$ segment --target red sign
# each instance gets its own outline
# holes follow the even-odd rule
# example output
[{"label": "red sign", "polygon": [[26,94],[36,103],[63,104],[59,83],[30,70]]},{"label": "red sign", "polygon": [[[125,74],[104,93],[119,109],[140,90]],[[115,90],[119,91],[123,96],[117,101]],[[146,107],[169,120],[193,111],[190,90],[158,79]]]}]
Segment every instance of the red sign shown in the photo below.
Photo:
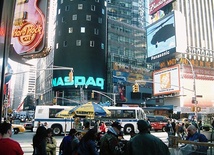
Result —
[{"label": "red sign", "polygon": [[42,12],[37,6],[37,1],[39,0],[30,0],[26,1],[17,1],[16,6],[14,17],[13,27],[12,34],[12,41],[15,51],[19,54],[26,53],[30,54],[31,52],[35,52],[35,49],[40,43],[43,38],[45,29],[45,18]]},{"label": "red sign", "polygon": [[153,2],[149,4],[149,11],[150,15],[153,14],[168,4],[174,0],[154,0]]}]

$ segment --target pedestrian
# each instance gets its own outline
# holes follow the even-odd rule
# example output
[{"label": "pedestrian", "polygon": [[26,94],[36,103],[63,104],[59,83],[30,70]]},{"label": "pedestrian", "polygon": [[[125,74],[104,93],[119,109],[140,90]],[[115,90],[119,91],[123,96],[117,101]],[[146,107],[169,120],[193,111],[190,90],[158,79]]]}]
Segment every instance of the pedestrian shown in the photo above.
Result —
[{"label": "pedestrian", "polygon": [[72,154],[70,155],[78,155],[77,151],[78,151],[80,140],[82,139],[82,135],[81,132],[76,132],[72,141],[71,148],[72,146]]},{"label": "pedestrian", "polygon": [[70,128],[69,134],[63,138],[62,142],[60,143],[59,152],[63,155],[71,155],[72,153],[72,146],[71,148],[72,144],[72,141],[74,138],[75,133],[77,132],[76,129],[72,128],[71,130]]},{"label": "pedestrian", "polygon": [[0,124],[0,131],[2,138],[1,136],[0,143],[0,154],[5,155],[23,155],[24,153],[19,143],[16,141],[12,139],[11,140],[12,132],[12,125],[10,123],[4,122]]},{"label": "pedestrian", "polygon": [[43,126],[39,126],[36,131],[36,133],[33,137],[33,155],[47,155],[46,148],[46,142],[47,132],[45,127]]},{"label": "pedestrian", "polygon": [[89,129],[86,133],[82,138],[80,141],[78,151],[77,150],[78,154],[79,155],[99,155],[96,144],[95,140],[96,140],[97,133],[95,129]]},{"label": "pedestrian", "polygon": [[214,118],[212,116],[212,120],[211,124],[213,129],[214,129]]},{"label": "pedestrian", "polygon": [[[186,144],[180,147],[180,152],[184,153],[182,154],[193,155],[207,155],[207,153],[208,147],[206,146],[194,145],[190,144]],[[188,126],[187,130],[188,134],[186,138],[186,140],[190,141],[199,142],[208,142],[208,140],[205,135],[197,132],[197,129],[195,125],[192,125]]]},{"label": "pedestrian", "polygon": [[90,128],[90,122],[88,120],[84,120],[84,126],[83,124],[84,128],[82,132],[83,137],[84,136]]},{"label": "pedestrian", "polygon": [[48,128],[48,123],[46,122],[44,122],[44,126],[47,130]]},{"label": "pedestrian", "polygon": [[122,146],[118,137],[122,128],[123,128],[119,122],[113,122],[111,126],[108,129],[107,133],[102,137],[101,136],[100,143],[100,155],[122,155],[124,153],[124,149],[123,144]]},{"label": "pedestrian", "polygon": [[171,142],[172,143],[170,139],[170,136],[173,135],[174,135],[174,131],[171,123],[171,119],[170,121],[169,119],[166,125],[165,130],[166,131],[168,135],[168,139],[167,137],[168,141],[169,144],[167,145],[171,146]]},{"label": "pedestrian", "polygon": [[106,122],[101,122],[100,127],[101,128],[99,128],[101,133],[106,133],[107,131],[107,127],[105,123]]},{"label": "pedestrian", "polygon": [[52,128],[48,128],[47,131],[47,140],[46,147],[47,155],[56,155],[56,151],[57,143],[55,137],[53,137],[53,129]]},{"label": "pedestrian", "polygon": [[137,123],[139,133],[136,135],[128,142],[126,152],[127,155],[171,155],[167,146],[162,140],[157,137],[156,137],[149,132],[149,124],[144,120],[139,120]]},{"label": "pedestrian", "polygon": [[172,135],[174,135],[175,137],[176,131],[176,124],[174,119],[171,119],[171,123],[173,131]]}]

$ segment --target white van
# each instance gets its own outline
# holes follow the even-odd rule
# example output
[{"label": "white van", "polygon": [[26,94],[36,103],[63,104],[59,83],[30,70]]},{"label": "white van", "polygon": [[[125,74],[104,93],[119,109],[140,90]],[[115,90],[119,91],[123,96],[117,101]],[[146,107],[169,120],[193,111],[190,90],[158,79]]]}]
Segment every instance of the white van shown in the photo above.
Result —
[{"label": "white van", "polygon": [[37,130],[38,124],[43,125],[47,123],[47,127],[50,128],[54,129],[53,130],[54,135],[59,135],[63,132],[69,132],[69,131],[71,128],[73,123],[73,119],[65,118],[59,118],[55,116],[57,113],[63,110],[67,109],[71,109],[75,107],[76,106],[60,106],[56,105],[50,106],[45,105],[43,106],[36,106],[34,121],[34,126],[33,130],[34,132]]}]

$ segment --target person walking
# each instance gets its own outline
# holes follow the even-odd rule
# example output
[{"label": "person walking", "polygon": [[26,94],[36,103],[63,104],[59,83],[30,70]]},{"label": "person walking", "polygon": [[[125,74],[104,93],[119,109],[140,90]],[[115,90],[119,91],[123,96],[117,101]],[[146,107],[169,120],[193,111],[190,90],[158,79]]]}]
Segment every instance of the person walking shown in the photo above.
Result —
[{"label": "person walking", "polygon": [[86,131],[86,133],[82,138],[80,141],[78,149],[78,155],[99,155],[95,141],[96,139],[97,133],[95,129],[89,129],[87,133]]},{"label": "person walking", "polygon": [[101,136],[100,143],[100,155],[122,155],[124,153],[123,146],[120,145],[120,142],[118,137],[120,133],[122,128],[123,128],[119,122],[113,122],[111,126],[108,129],[107,133],[102,137]]},{"label": "person walking", "polygon": [[72,153],[72,141],[74,138],[74,134],[77,132],[76,129],[72,129],[74,128],[70,129],[69,134],[63,138],[62,142],[60,144],[59,150],[60,154],[65,155],[71,155]]},{"label": "person walking", "polygon": [[[207,148],[207,146],[203,146],[197,145],[193,146],[192,144],[188,144],[184,145],[180,147],[180,151],[184,154],[191,155],[207,155],[208,146]],[[208,142],[208,140],[205,135],[197,132],[197,127],[195,125],[192,125],[188,126],[187,130],[188,134],[186,138],[186,140],[190,141],[199,142]]]},{"label": "person walking", "polygon": [[52,128],[48,128],[47,131],[47,140],[46,147],[47,155],[56,155],[56,151],[57,143],[55,137],[53,137],[53,129]]},{"label": "person walking", "polygon": [[0,142],[0,154],[5,155],[23,155],[24,153],[19,143],[16,141],[12,139],[11,140],[12,132],[12,125],[10,123],[4,122],[0,124],[0,131],[1,135]]},{"label": "person walking", "polygon": [[33,137],[33,155],[47,155],[46,148],[46,142],[47,132],[45,127],[43,126],[39,126],[36,131],[36,133]]}]

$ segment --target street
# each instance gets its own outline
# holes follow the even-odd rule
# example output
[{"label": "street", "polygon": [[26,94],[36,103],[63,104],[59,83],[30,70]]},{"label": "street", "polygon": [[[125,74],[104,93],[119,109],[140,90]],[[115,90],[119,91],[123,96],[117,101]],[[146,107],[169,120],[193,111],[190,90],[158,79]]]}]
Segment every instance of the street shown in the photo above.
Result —
[{"label": "street", "polygon": [[[12,135],[12,139],[13,139],[19,142],[23,150],[25,155],[32,155],[33,151],[32,142],[33,134],[34,136],[35,132],[25,131],[27,132]],[[152,132],[152,134],[160,138],[163,142],[167,144],[168,143],[167,140],[167,136],[166,132]],[[59,146],[63,137],[63,135],[61,136],[55,136],[55,137],[57,141],[57,153],[58,155],[59,147]],[[127,136],[123,137],[127,140],[129,140],[129,136]]]}]

